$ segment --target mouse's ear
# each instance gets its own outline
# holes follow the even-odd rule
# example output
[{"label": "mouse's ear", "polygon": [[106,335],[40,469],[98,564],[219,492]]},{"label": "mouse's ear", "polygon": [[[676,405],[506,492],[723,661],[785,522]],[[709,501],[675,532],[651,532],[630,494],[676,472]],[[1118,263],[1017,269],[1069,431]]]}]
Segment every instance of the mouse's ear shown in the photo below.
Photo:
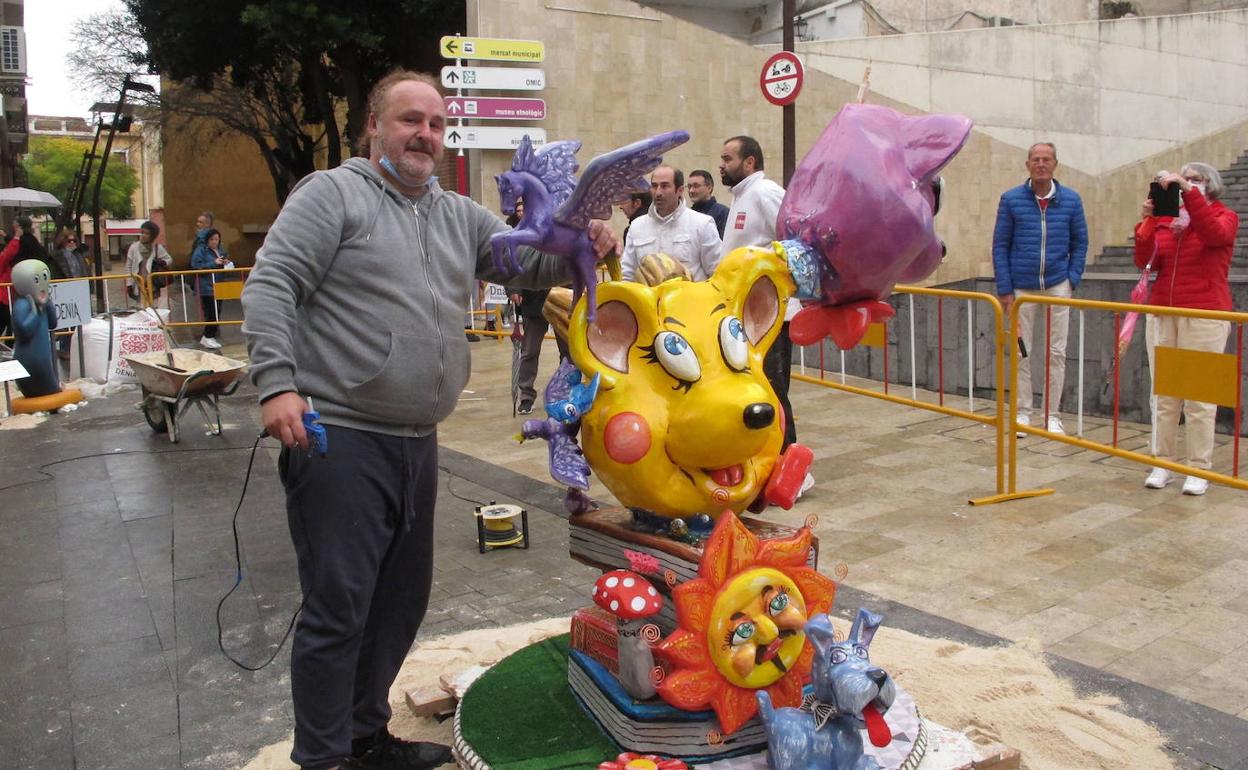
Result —
[{"label": "mouse's ear", "polygon": [[631,352],[643,331],[641,320],[653,316],[654,301],[653,292],[647,287],[633,283],[611,282],[598,286],[595,320],[587,323],[587,295],[583,295],[574,308],[569,325],[568,346],[573,362],[588,376],[601,374],[601,389],[608,390],[614,387],[619,376],[629,373]]},{"label": "mouse's ear", "polygon": [[729,305],[741,321],[753,355],[761,367],[761,359],[780,332],[784,319],[785,304],[796,288],[788,269],[787,263],[778,244],[774,243],[767,247],[745,247],[733,250],[722,259],[709,281],[730,299]]}]

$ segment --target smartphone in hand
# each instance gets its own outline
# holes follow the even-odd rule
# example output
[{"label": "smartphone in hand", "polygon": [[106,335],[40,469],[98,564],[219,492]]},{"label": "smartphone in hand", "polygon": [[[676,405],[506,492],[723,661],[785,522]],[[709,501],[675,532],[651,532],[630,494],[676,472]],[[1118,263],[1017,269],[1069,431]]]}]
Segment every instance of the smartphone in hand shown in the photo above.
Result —
[{"label": "smartphone in hand", "polygon": [[1150,184],[1149,199],[1154,202],[1153,216],[1168,216],[1175,217],[1179,216],[1180,200],[1180,188],[1178,184],[1173,184],[1167,188],[1154,181]]}]

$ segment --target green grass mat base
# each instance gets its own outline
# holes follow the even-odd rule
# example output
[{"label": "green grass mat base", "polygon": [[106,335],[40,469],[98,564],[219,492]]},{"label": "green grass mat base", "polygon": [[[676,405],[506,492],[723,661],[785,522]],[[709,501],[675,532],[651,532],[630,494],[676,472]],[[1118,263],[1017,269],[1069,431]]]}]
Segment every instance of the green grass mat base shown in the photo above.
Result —
[{"label": "green grass mat base", "polygon": [[482,759],[495,770],[564,770],[592,768],[618,754],[620,749],[581,708],[568,686],[567,675],[569,636],[565,634],[527,647],[502,660],[476,681],[465,694],[460,705],[461,736]]}]

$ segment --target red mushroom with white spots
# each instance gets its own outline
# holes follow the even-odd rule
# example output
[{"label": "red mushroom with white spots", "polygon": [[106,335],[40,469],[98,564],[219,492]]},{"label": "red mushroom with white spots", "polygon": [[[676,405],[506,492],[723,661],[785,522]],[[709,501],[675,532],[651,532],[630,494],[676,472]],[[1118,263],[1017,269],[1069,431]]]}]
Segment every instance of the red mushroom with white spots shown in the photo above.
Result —
[{"label": "red mushroom with white spots", "polygon": [[604,573],[595,584],[592,598],[596,604],[617,617],[619,672],[619,679],[626,692],[636,699],[643,700],[653,697],[656,692],[651,676],[654,663],[650,645],[658,639],[647,640],[642,632],[646,619],[658,613],[663,605],[663,598],[648,580],[635,572],[620,569]]}]

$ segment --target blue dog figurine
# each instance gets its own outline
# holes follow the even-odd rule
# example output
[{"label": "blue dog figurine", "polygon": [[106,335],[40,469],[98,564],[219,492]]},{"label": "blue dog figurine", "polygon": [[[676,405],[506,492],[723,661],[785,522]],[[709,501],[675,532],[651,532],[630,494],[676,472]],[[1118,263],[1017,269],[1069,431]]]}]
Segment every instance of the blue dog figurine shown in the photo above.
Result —
[{"label": "blue dog figurine", "polygon": [[895,686],[887,673],[869,662],[868,647],[884,617],[860,608],[846,640],[837,643],[829,616],[822,614],[811,617],[804,630],[815,649],[812,671],[813,698],[809,696],[801,708],[774,708],[769,695],[764,689],[756,692],[760,715],[768,740],[768,765],[771,770],[879,770],[875,760],[864,754],[860,730],[865,727],[874,744],[883,747],[892,739],[883,717],[895,699]]}]

